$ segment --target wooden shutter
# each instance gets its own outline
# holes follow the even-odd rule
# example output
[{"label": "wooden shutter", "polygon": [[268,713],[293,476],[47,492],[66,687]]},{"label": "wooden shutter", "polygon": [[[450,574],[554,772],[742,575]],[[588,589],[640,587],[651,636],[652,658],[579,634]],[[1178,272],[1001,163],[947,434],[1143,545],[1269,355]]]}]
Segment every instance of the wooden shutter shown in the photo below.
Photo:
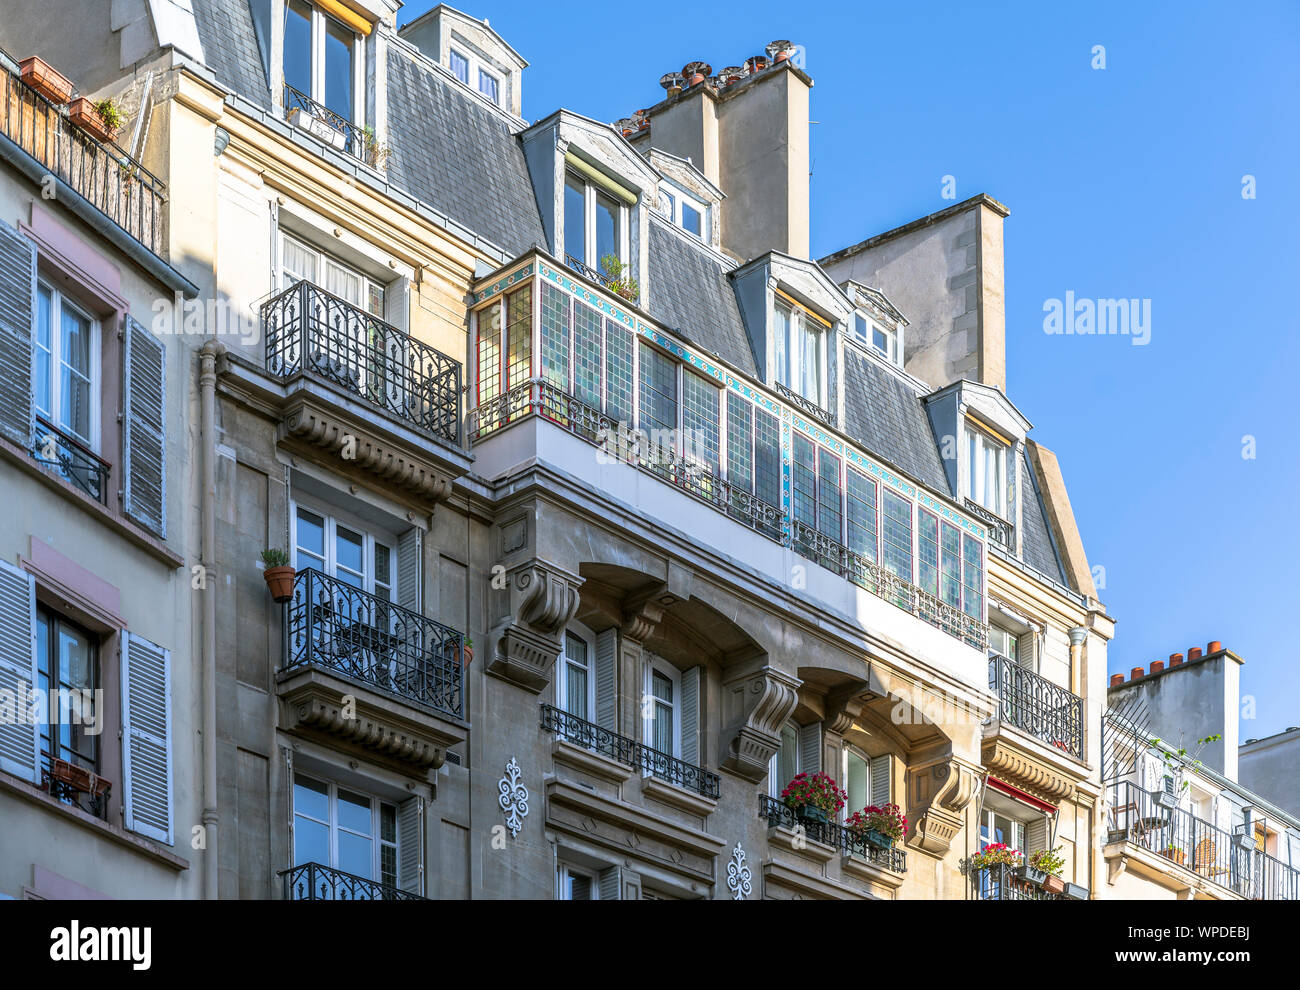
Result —
[{"label": "wooden shutter", "polygon": [[1026,860],[1034,852],[1048,848],[1048,824],[1045,818],[1039,817],[1028,823],[1025,828],[1025,847],[1022,851],[1025,855]]},{"label": "wooden shutter", "polygon": [[124,335],[123,410],[123,510],[126,515],[161,537],[166,537],[165,350],[163,343],[136,321],[128,317]]},{"label": "wooden shutter", "polygon": [[418,528],[412,528],[397,536],[397,601],[400,606],[422,614],[422,531]]},{"label": "wooden shutter", "polygon": [[120,662],[122,698],[123,782],[125,828],[172,845],[173,796],[172,777],[170,656],[168,650],[124,630],[121,634]]},{"label": "wooden shutter", "polygon": [[815,722],[799,728],[799,761],[798,772],[811,773],[821,771],[821,722]]},{"label": "wooden shutter", "polygon": [[681,757],[684,761],[693,765],[700,765],[701,760],[700,745],[700,695],[702,684],[703,666],[696,666],[684,672],[681,676]]},{"label": "wooden shutter", "polygon": [[601,871],[599,875],[599,900],[614,900],[621,899],[621,871],[619,867],[611,866]]},{"label": "wooden shutter", "polygon": [[398,807],[399,873],[399,885],[402,890],[423,896],[425,892],[424,845],[424,799],[420,796],[414,796],[402,802]]},{"label": "wooden shutter", "polygon": [[617,630],[612,627],[596,635],[594,670],[595,710],[595,722],[603,728],[613,731],[617,729],[617,679],[616,675],[617,663]]},{"label": "wooden shutter", "polygon": [[33,332],[36,309],[36,253],[34,245],[13,228],[0,222],[0,433],[25,449],[31,444],[35,433],[33,377]]},{"label": "wooden shutter", "polygon": [[870,786],[869,803],[874,805],[881,806],[892,801],[891,777],[892,765],[892,759],[890,755],[886,754],[870,758],[869,763]]},{"label": "wooden shutter", "polygon": [[[30,695],[37,683],[37,661],[35,583],[34,576],[0,560],[0,769],[39,785],[39,734],[37,724],[28,716]],[[14,709],[7,710],[10,698]]]},{"label": "wooden shutter", "polygon": [[1016,660],[1018,664],[1032,671],[1037,671],[1037,664],[1036,649],[1037,635],[1032,629],[1016,637]]}]

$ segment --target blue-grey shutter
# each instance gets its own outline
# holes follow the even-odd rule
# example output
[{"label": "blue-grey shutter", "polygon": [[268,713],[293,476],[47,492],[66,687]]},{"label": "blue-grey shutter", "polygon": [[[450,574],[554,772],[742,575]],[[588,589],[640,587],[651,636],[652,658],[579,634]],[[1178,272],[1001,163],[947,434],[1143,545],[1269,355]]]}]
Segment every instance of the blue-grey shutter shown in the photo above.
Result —
[{"label": "blue-grey shutter", "polygon": [[612,900],[621,899],[621,869],[613,865],[601,871],[599,875],[599,900]]},{"label": "blue-grey shutter", "polygon": [[888,754],[870,758],[869,763],[870,787],[869,802],[874,805],[879,806],[892,802],[891,789],[891,772],[892,758]]},{"label": "blue-grey shutter", "polygon": [[399,875],[399,885],[403,891],[424,896],[424,799],[418,795],[404,801],[398,807]]},{"label": "blue-grey shutter", "polygon": [[822,769],[821,748],[821,722],[815,722],[799,728],[799,772],[810,773],[818,772]]},{"label": "blue-grey shutter", "polygon": [[165,349],[162,342],[134,319],[127,317],[124,336],[123,411],[123,509],[126,515],[161,537],[166,537],[165,404]]},{"label": "blue-grey shutter", "polygon": [[617,630],[612,627],[596,635],[595,664],[595,721],[600,727],[613,731],[617,730]]},{"label": "blue-grey shutter", "polygon": [[681,692],[682,696],[681,715],[681,757],[684,761],[693,765],[701,765],[700,726],[700,696],[703,680],[702,676],[704,668],[699,665],[684,672],[681,676]]},{"label": "blue-grey shutter", "polygon": [[33,377],[33,332],[36,309],[36,253],[34,245],[13,228],[0,222],[0,433],[25,449],[32,443],[35,431]]},{"label": "blue-grey shutter", "polygon": [[121,634],[120,665],[121,670],[124,816],[126,828],[170,845],[173,841],[170,654],[168,650],[124,630]]},{"label": "blue-grey shutter", "polygon": [[1035,852],[1048,849],[1048,824],[1045,818],[1039,817],[1025,825],[1025,847],[1022,851],[1026,860]]},{"label": "blue-grey shutter", "polygon": [[418,613],[422,611],[422,531],[418,528],[412,528],[399,535],[397,542],[397,602],[403,607]]},{"label": "blue-grey shutter", "polygon": [[31,693],[37,685],[37,656],[34,576],[0,560],[0,769],[39,785],[39,735],[36,723],[27,716]]}]

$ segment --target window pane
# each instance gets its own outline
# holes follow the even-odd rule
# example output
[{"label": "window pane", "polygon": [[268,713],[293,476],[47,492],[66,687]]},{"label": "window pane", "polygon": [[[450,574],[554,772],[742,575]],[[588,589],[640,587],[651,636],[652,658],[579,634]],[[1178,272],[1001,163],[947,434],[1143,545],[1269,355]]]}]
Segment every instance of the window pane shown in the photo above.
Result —
[{"label": "window pane", "polygon": [[787,724],[781,729],[781,745],[778,756],[778,775],[777,794],[793,779],[797,771],[798,733],[793,725]]},{"label": "window pane", "polygon": [[91,403],[91,325],[88,319],[64,304],[61,315],[61,353],[60,382],[61,399],[58,425],[86,442],[90,443]]},{"label": "window pane", "polygon": [[[641,342],[640,347],[640,427],[648,431],[675,431],[677,424],[677,387],[675,363],[665,355]],[[660,435],[661,442],[668,439]]]},{"label": "window pane", "polygon": [[[336,526],[336,566],[341,571],[346,570],[359,577],[364,574],[364,566],[363,549],[364,539],[361,534],[356,533],[341,526]],[[340,577],[346,576],[340,573]]]},{"label": "window pane", "polygon": [[683,449],[689,454],[690,462],[698,465],[715,478],[719,472],[719,416],[720,390],[706,379],[688,369],[684,369],[682,378],[683,384]]},{"label": "window pane", "polygon": [[468,85],[469,81],[469,64],[467,58],[453,49],[450,52],[450,66],[454,75],[463,83]]},{"label": "window pane", "polygon": [[384,842],[397,843],[397,812],[395,806],[388,804],[380,804],[380,837]]},{"label": "window pane", "polygon": [[569,663],[566,669],[566,684],[567,688],[565,710],[570,714],[578,718],[586,720],[589,716],[587,705],[588,691],[588,672],[585,668]]},{"label": "window pane", "polygon": [[580,263],[588,263],[586,250],[585,183],[570,172],[566,176],[564,208],[565,238],[565,253]]},{"label": "window pane", "polygon": [[821,533],[837,542],[842,539],[841,529],[842,517],[840,482],[840,461],[832,452],[825,448],[819,448],[818,527]]},{"label": "window pane", "polygon": [[775,416],[755,407],[754,412],[755,446],[755,495],[769,506],[780,506],[781,465],[779,420]]},{"label": "window pane", "polygon": [[37,411],[49,418],[53,419],[51,369],[53,340],[51,327],[53,302],[51,292],[42,285],[38,289],[38,299],[34,354],[35,354],[35,379],[34,386]]},{"label": "window pane", "polygon": [[671,679],[659,671],[652,671],[652,692],[656,700],[664,702],[670,707],[673,702],[673,683]]},{"label": "window pane", "polygon": [[982,577],[983,579],[982,547],[976,539],[968,535],[963,535],[963,609],[968,615],[982,619],[983,612]]},{"label": "window pane", "polygon": [[848,795],[845,811],[850,814],[863,809],[868,804],[868,767],[867,762],[852,752],[848,752],[847,757],[847,785],[845,789]]},{"label": "window pane", "polygon": [[565,872],[566,882],[565,899],[579,901],[591,901],[591,879],[584,875],[569,873]]},{"label": "window pane", "polygon": [[329,818],[328,791],[326,784],[297,775],[294,781],[294,808],[297,815],[305,815],[317,820],[327,822]]},{"label": "window pane", "polygon": [[854,332],[857,339],[865,343],[868,339],[868,323],[866,319],[863,315],[855,313],[854,318]]},{"label": "window pane", "polygon": [[531,343],[532,337],[531,286],[525,286],[507,296],[507,387],[512,388],[526,381],[531,376]]},{"label": "window pane", "polygon": [[294,566],[298,568],[314,567],[323,568],[325,563],[324,528],[324,519],[306,509],[299,507],[297,512],[296,543],[297,558]]},{"label": "window pane", "polygon": [[609,254],[621,260],[621,256],[618,221],[620,212],[619,204],[611,197],[601,192],[597,192],[596,201],[596,253],[595,264],[604,273],[604,260]]},{"label": "window pane", "polygon": [[327,825],[321,822],[311,821],[295,814],[294,827],[294,865],[302,865],[313,862],[326,866],[330,866],[329,841],[329,830]]},{"label": "window pane", "polygon": [[570,296],[548,283],[542,285],[541,339],[541,377],[565,392],[569,391],[570,358]]},{"label": "window pane", "polygon": [[884,494],[883,556],[885,565],[897,576],[910,582],[912,578],[912,510],[911,503],[887,489]]},{"label": "window pane", "polygon": [[371,802],[369,797],[340,789],[338,793],[338,826],[368,836],[372,834],[372,815]]},{"label": "window pane", "polygon": [[632,420],[633,404],[633,359],[632,336],[630,331],[611,320],[606,320],[606,413],[613,421],[630,424]]},{"label": "window pane", "polygon": [[501,318],[502,308],[499,302],[478,314],[478,399],[480,403],[487,402],[501,393]]},{"label": "window pane", "polygon": [[340,830],[337,834],[338,860],[336,868],[366,879],[372,879],[374,870],[373,847],[372,839],[367,836],[359,836],[349,832]]},{"label": "window pane", "polygon": [[801,318],[798,338],[800,342],[799,375],[797,391],[806,398],[817,403],[821,403],[820,374],[820,332],[812,328],[807,318]]},{"label": "window pane", "polygon": [[794,433],[793,438],[793,516],[795,520],[811,527],[816,525],[816,482],[815,445],[800,433]]},{"label": "window pane", "polygon": [[943,523],[941,529],[941,557],[940,596],[943,601],[956,607],[960,601],[960,531],[949,523]]},{"label": "window pane", "polygon": [[932,595],[937,596],[939,591],[938,579],[939,569],[938,524],[937,517],[923,510],[918,512],[917,526],[918,530],[917,537],[918,554],[917,567],[917,583],[920,588]]},{"label": "window pane", "polygon": [[727,398],[728,434],[728,480],[736,489],[752,493],[754,480],[753,447],[752,404],[733,392],[729,392]]},{"label": "window pane", "polygon": [[602,357],[601,333],[604,321],[599,312],[574,300],[574,396],[592,408],[599,410],[601,401]]},{"label": "window pane", "polygon": [[790,360],[788,350],[790,327],[792,316],[789,306],[779,301],[775,305],[773,336],[775,372],[776,380],[788,387],[792,386],[790,371]]},{"label": "window pane", "polygon": [[391,562],[392,558],[391,549],[386,545],[376,542],[374,548],[374,573],[375,595],[386,600],[391,600],[392,567]]},{"label": "window pane", "polygon": [[479,74],[479,91],[486,96],[494,103],[499,103],[499,83],[497,78],[484,70],[480,69]]},{"label": "window pane", "polygon": [[302,279],[315,283],[317,279],[317,267],[318,255],[314,250],[286,236],[282,240],[282,262],[285,278],[284,284],[286,288],[295,281]]},{"label": "window pane", "polygon": [[311,73],[311,29],[312,9],[301,0],[289,0],[285,20],[284,57],[284,78],[287,85],[308,97],[312,96]]},{"label": "window pane", "polygon": [[672,708],[657,701],[654,707],[651,747],[656,750],[667,755],[675,755],[675,749],[672,729],[673,723]]},{"label": "window pane", "polygon": [[338,264],[329,258],[325,260],[325,290],[359,308],[363,306],[363,280],[360,275]]},{"label": "window pane", "polygon": [[331,18],[326,17],[325,66],[325,106],[349,122],[353,119],[353,50],[354,34],[349,28]]},{"label": "window pane", "polygon": [[702,216],[701,212],[683,200],[681,208],[682,219],[681,226],[689,232],[694,234],[698,237],[702,237]]},{"label": "window pane", "polygon": [[878,350],[887,355],[889,354],[888,339],[885,333],[879,328],[873,326],[873,344]]},{"label": "window pane", "polygon": [[877,520],[876,487],[864,474],[850,467],[847,471],[847,505],[848,523],[847,532],[849,549],[871,561],[877,561]]}]

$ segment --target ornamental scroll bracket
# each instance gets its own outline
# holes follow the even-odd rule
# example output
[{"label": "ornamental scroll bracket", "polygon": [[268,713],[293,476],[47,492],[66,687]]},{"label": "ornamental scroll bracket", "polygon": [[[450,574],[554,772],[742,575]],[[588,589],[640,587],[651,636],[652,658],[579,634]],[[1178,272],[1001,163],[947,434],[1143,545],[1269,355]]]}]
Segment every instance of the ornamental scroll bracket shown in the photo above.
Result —
[{"label": "ornamental scroll bracket", "polygon": [[493,627],[490,638],[493,651],[486,668],[488,673],[520,686],[533,693],[540,693],[549,683],[551,670],[561,651],[563,630],[578,609],[582,578],[545,562],[535,559],[509,570],[504,588],[491,591],[496,614],[500,617]]},{"label": "ornamental scroll bracket", "polygon": [[943,855],[949,850],[952,840],[962,828],[965,810],[979,790],[980,769],[959,759],[951,757],[940,762],[909,769],[907,794],[909,803],[908,816],[914,823],[914,833],[909,845],[937,855]]},{"label": "ornamental scroll bracket", "polygon": [[780,730],[797,705],[801,680],[769,664],[724,683],[724,716],[728,719],[722,742],[721,768],[756,784],[766,776],[771,758],[780,748]]}]

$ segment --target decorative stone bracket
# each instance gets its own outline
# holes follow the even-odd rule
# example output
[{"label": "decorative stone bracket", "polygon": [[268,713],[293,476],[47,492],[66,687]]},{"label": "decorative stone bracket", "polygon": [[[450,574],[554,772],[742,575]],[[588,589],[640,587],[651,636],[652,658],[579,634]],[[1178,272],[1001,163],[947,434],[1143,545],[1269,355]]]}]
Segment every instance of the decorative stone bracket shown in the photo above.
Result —
[{"label": "decorative stone bracket", "polygon": [[780,730],[797,705],[800,680],[768,664],[756,670],[734,679],[724,685],[724,711],[728,727],[724,732],[722,768],[754,783],[761,781],[767,773],[771,758],[780,748]]},{"label": "decorative stone bracket", "polygon": [[907,793],[909,818],[915,823],[913,839],[908,844],[939,856],[947,852],[953,838],[962,829],[964,812],[977,793],[980,774],[978,768],[952,757],[926,766],[909,769]]},{"label": "decorative stone bracket", "polygon": [[584,579],[535,559],[508,571],[505,589],[494,591],[494,601],[501,605],[496,614],[505,616],[492,628],[490,642],[493,652],[487,664],[487,672],[534,693],[540,693],[549,683],[551,670],[561,651],[563,629],[576,612],[579,604],[579,589]]}]

